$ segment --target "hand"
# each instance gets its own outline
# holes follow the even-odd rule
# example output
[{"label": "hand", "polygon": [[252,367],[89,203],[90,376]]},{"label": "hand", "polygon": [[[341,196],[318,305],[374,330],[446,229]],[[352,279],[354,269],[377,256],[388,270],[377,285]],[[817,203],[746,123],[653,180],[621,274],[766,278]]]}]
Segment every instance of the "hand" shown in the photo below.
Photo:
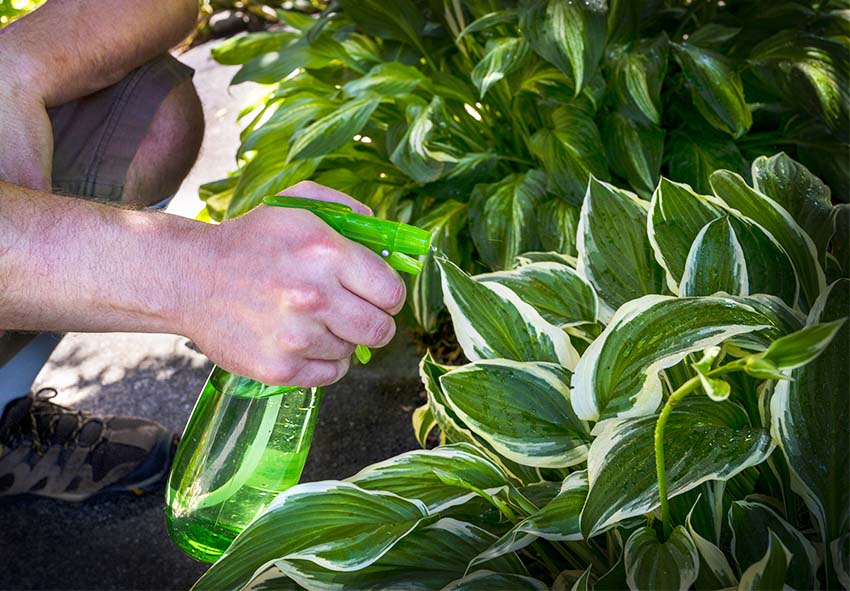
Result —
[{"label": "hand", "polygon": [[[213,361],[225,369],[273,385],[319,386],[333,383],[345,375],[356,343],[376,348],[388,344],[396,331],[392,316],[400,311],[405,299],[405,284],[381,257],[361,245],[343,238],[310,211],[262,206],[242,217],[209,229],[216,258],[191,318],[191,325],[184,331]],[[347,204],[360,213],[372,214],[368,208],[344,194],[306,181],[287,190],[284,194]]]},{"label": "hand", "polygon": [[0,179],[9,183],[37,190],[49,191],[51,187],[51,175],[53,148],[52,127],[42,98],[29,87],[17,66],[7,64],[0,58],[0,138]]}]

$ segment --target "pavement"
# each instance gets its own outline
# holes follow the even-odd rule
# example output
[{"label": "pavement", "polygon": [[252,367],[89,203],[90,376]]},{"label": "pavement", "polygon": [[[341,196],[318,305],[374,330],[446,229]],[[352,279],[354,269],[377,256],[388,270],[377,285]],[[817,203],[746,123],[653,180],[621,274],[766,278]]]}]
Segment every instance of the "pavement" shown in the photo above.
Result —
[{"label": "pavement", "polygon": [[[188,589],[207,567],[183,554],[169,539],[165,527],[162,491],[138,497],[128,493],[106,496],[79,503],[65,503],[33,498],[0,500],[0,589]],[[120,334],[67,334],[39,376],[34,387],[56,387],[58,403],[91,412],[151,417],[180,433],[212,365],[181,336]],[[353,368],[343,381],[327,389],[312,448],[301,481],[345,478],[367,465],[418,446],[412,434],[410,414],[421,401],[413,332],[402,327],[392,345],[376,353],[370,365]],[[233,164],[240,129],[234,118],[245,103],[262,95],[262,88],[252,86],[227,87],[234,70],[214,63],[209,57],[210,43],[187,52],[179,58],[196,69],[195,82],[204,105],[207,122],[206,138],[198,161],[169,209],[173,213],[192,216],[202,207],[197,198],[197,185],[223,177]]]}]

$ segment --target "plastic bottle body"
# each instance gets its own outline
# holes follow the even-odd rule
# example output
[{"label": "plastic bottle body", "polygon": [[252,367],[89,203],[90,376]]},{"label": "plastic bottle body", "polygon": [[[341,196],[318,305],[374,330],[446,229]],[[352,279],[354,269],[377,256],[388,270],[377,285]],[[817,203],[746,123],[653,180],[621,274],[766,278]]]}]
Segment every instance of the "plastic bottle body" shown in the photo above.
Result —
[{"label": "plastic bottle body", "polygon": [[236,536],[281,492],[298,483],[307,457],[317,418],[322,392],[320,388],[310,389],[268,386],[214,368],[196,404],[177,452],[166,492],[166,516],[170,535],[185,552],[202,561],[215,562]]}]

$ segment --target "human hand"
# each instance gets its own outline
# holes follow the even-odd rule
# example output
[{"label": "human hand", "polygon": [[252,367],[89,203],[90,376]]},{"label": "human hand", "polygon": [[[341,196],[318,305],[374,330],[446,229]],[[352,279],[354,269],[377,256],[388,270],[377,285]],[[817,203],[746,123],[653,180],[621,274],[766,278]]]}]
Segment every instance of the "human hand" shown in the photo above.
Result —
[{"label": "human hand", "polygon": [[0,180],[13,184],[37,190],[49,191],[51,186],[51,174],[53,150],[53,140],[52,127],[42,98],[27,82],[20,66],[0,58],[0,138]]},{"label": "human hand", "polygon": [[[209,358],[225,369],[270,384],[309,387],[331,384],[345,375],[356,343],[376,348],[386,345],[396,332],[392,316],[400,311],[405,299],[405,284],[382,258],[358,243],[345,239],[308,210],[260,207],[242,217],[211,228],[208,234],[215,257],[210,275],[204,278],[200,298],[188,315],[189,325],[183,330]],[[345,203],[359,213],[372,214],[366,206],[344,194],[307,181],[283,192],[287,195]]]}]

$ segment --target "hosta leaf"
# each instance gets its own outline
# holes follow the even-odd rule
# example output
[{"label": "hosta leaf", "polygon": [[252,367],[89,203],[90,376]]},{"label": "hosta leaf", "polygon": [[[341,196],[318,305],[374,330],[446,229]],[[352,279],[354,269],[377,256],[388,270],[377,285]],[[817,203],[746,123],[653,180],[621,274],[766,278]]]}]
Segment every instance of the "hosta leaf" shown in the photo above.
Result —
[{"label": "hosta leaf", "polygon": [[277,496],[265,512],[251,523],[234,541],[225,554],[195,585],[193,589],[238,589],[250,580],[253,574],[282,559],[300,559],[310,561],[325,568],[344,570],[358,570],[376,561],[414,529],[428,514],[425,504],[380,491],[367,491],[351,484],[334,481],[325,481],[298,485]]},{"label": "hosta leaf", "polygon": [[577,418],[570,404],[569,383],[570,373],[559,365],[550,363],[522,363],[506,360],[476,361],[439,377],[448,405],[471,430],[487,442],[500,454],[522,465],[556,468],[567,467],[584,461],[590,440],[588,425]]},{"label": "hosta leaf", "polygon": [[565,479],[557,496],[537,512],[521,521],[492,545],[472,560],[470,567],[523,548],[540,538],[553,541],[577,541],[582,539],[580,524],[580,514],[586,499],[588,490],[586,471],[579,471],[571,474]]},{"label": "hosta leaf", "polygon": [[[709,480],[728,480],[749,466],[756,466],[768,457],[773,448],[769,434],[763,429],[751,427],[745,410],[731,401],[718,403],[703,397],[691,397],[676,406],[669,417],[664,444],[669,495],[673,496],[692,489]],[[630,517],[650,512],[659,506],[659,495],[655,469],[654,434],[657,417],[653,415],[609,422],[597,435],[591,447],[588,459],[589,494],[581,516],[581,526],[585,536],[592,536]]]},{"label": "hosta leaf", "polygon": [[612,87],[621,106],[628,114],[637,120],[642,117],[644,122],[661,125],[661,87],[666,74],[669,49],[669,41],[664,33],[660,36],[651,40],[641,40],[630,49],[619,54],[614,59]]},{"label": "hosta leaf", "polygon": [[364,489],[386,491],[411,499],[417,499],[423,502],[432,514],[451,506],[463,503],[474,495],[464,488],[448,485],[436,476],[435,469],[454,475],[483,491],[508,485],[508,477],[501,468],[479,450],[467,443],[459,443],[428,450],[415,450],[369,466],[346,480]]},{"label": "hosta leaf", "polygon": [[749,295],[749,282],[747,274],[747,265],[741,245],[728,217],[724,216],[705,225],[695,239],[688,256],[679,289],[679,294],[683,296],[694,296],[711,295],[718,292],[744,296]]},{"label": "hosta leaf", "polygon": [[486,13],[466,26],[459,34],[457,40],[459,40],[466,35],[488,29],[497,25],[512,22],[516,22],[518,18],[518,11],[515,9],[506,9]]},{"label": "hosta leaf", "polygon": [[710,589],[722,589],[736,586],[737,580],[725,555],[715,544],[701,536],[692,525],[693,508],[686,518],[686,526],[699,555],[699,564],[698,575],[694,585],[697,590]]},{"label": "hosta leaf", "polygon": [[280,151],[280,146],[289,144],[292,135],[314,119],[323,117],[332,112],[339,105],[325,98],[308,96],[304,97],[296,97],[288,98],[261,126],[254,128],[242,138],[242,142],[237,153],[237,157],[241,157],[247,152],[256,150],[261,153],[268,150]]},{"label": "hosta leaf", "polygon": [[225,217],[229,219],[246,213],[261,203],[264,197],[278,192],[286,188],[311,177],[320,163],[320,158],[301,160],[290,163],[285,163],[285,154],[281,151],[266,151],[259,154],[246,165],[242,170],[232,198],[228,205]]},{"label": "hosta leaf", "polygon": [[850,532],[834,540],[829,547],[831,561],[839,582],[846,588],[850,588]]},{"label": "hosta leaf", "polygon": [[614,172],[627,180],[632,188],[640,194],[646,196],[651,195],[659,181],[664,145],[664,130],[651,124],[638,123],[621,112],[613,112],[602,120],[602,133],[610,167]]},{"label": "hosta leaf", "polygon": [[372,94],[378,96],[392,96],[410,93],[422,85],[427,83],[426,77],[416,68],[395,62],[386,62],[373,67],[366,75],[345,84],[343,91],[348,97],[358,97],[362,95]]},{"label": "hosta leaf", "polygon": [[579,208],[559,198],[555,198],[547,201],[538,206],[537,215],[537,228],[541,245],[543,249],[573,256],[577,255],[576,244],[576,235],[580,214]]},{"label": "hosta leaf", "polygon": [[744,572],[763,557],[768,549],[770,538],[768,532],[775,534],[791,555],[786,580],[794,589],[816,589],[816,574],[819,561],[814,547],[800,532],[767,506],[759,503],[743,501],[734,501],[730,507],[728,516],[729,526],[732,532],[731,549],[740,571]]},{"label": "hosta leaf", "polygon": [[781,336],[784,328],[753,299],[717,296],[694,298],[675,298],[667,296],[647,296],[622,305],[604,331],[587,349],[575,370],[572,402],[578,416],[583,419],[600,421],[618,417],[639,416],[655,412],[662,398],[662,387],[659,372],[678,363],[687,355],[719,344],[729,338],[750,333],[766,347],[771,339]]},{"label": "hosta leaf", "polygon": [[767,350],[760,354],[760,358],[768,361],[778,368],[783,369],[796,369],[809,363],[819,356],[830,344],[843,326],[847,321],[846,317],[827,323],[810,325],[796,332],[780,338],[770,344]]},{"label": "hosta leaf", "polygon": [[379,0],[339,0],[345,15],[350,18],[366,32],[375,36],[397,40],[407,43],[416,48],[421,48],[421,35],[424,24],[424,20],[422,12],[412,0],[397,0],[394,4],[392,10],[388,10],[386,5]]},{"label": "hosta leaf", "polygon": [[[312,562],[304,560],[280,560],[275,565],[283,572],[306,588],[324,591],[344,589],[403,589],[413,591],[432,591],[439,589],[464,575],[468,561],[494,540],[493,535],[473,524],[445,517],[429,525],[423,524],[400,541],[375,563],[358,571],[335,571],[322,568]],[[484,567],[500,574],[523,576],[527,574],[521,562],[513,554],[492,560]]]},{"label": "hosta leaf", "polygon": [[574,270],[567,265],[551,262],[539,262],[525,265],[513,270],[485,274],[476,276],[476,280],[485,284],[493,282],[506,286],[534,308],[549,322],[558,326],[565,327],[595,322],[598,306],[597,297],[592,287]]},{"label": "hosta leaf", "polygon": [[497,573],[487,570],[480,570],[471,573],[458,580],[449,583],[442,591],[515,591],[519,589],[533,591],[548,591],[548,586],[539,580],[527,576],[512,574]]},{"label": "hosta leaf", "polygon": [[281,49],[291,43],[298,36],[290,31],[260,31],[248,35],[231,37],[211,50],[211,55],[218,63],[226,65],[241,65],[263,54]]},{"label": "hosta leaf", "polygon": [[[823,542],[828,544],[846,532],[850,521],[850,474],[846,471],[847,459],[846,449],[850,449],[850,408],[847,403],[847,385],[850,381],[850,365],[846,362],[850,355],[850,327],[845,323],[825,351],[812,362],[791,372],[792,380],[777,383],[770,407],[773,436],[783,451],[791,472],[791,488],[800,494],[817,521]],[[850,280],[842,279],[829,287],[815,303],[807,322],[807,326],[847,318],[850,308]]]},{"label": "hosta leaf", "polygon": [[443,152],[432,150],[428,143],[434,129],[435,122],[440,120],[444,107],[444,101],[442,97],[436,96],[426,105],[412,104],[407,107],[405,116],[408,125],[395,145],[390,145],[390,161],[398,167],[402,172],[418,182],[423,183],[434,181],[442,177],[447,162],[453,162],[454,158]]},{"label": "hosta leaf", "polygon": [[423,270],[414,277],[410,296],[413,312],[420,326],[429,332],[437,329],[438,314],[444,307],[439,269],[434,260],[434,252],[443,252],[449,259],[458,261],[463,260],[460,242],[460,233],[467,223],[468,205],[452,200],[448,200],[433,208],[416,222],[417,226],[431,232],[433,249],[423,257]]},{"label": "hosta leaf", "polygon": [[514,268],[518,268],[529,264],[549,262],[564,265],[575,268],[577,264],[577,260],[571,256],[557,252],[544,252],[528,252],[518,256],[514,262]]},{"label": "hosta leaf", "polygon": [[814,243],[818,253],[818,259],[822,266],[825,262],[825,252],[832,233],[832,208],[829,188],[806,168],[782,152],[771,157],[761,156],[752,163],[752,173],[755,189],[761,193],[768,196],[790,213],[796,221],[807,233]]},{"label": "hosta leaf", "polygon": [[742,575],[738,587],[738,591],[771,591],[777,589],[785,589],[786,576],[791,555],[782,543],[777,535],[770,531],[768,531],[769,540],[766,552],[760,560],[748,568]]},{"label": "hosta leaf", "polygon": [[577,96],[587,82],[593,75],[604,50],[607,31],[607,8],[605,0],[591,0],[584,2],[574,2],[570,0],[534,0],[522,4],[520,10],[520,26],[535,51],[575,81],[575,95]]},{"label": "hosta leaf", "polygon": [[697,549],[687,530],[681,526],[677,526],[666,541],[660,541],[653,528],[646,526],[635,531],[627,540],[624,551],[628,585],[631,590],[640,591],[651,589],[675,590],[686,591],[696,580],[699,566]]},{"label": "hosta leaf", "polygon": [[411,415],[411,420],[415,436],[419,445],[424,449],[427,445],[427,440],[429,435],[438,425],[436,418],[429,403],[428,402],[416,408]]},{"label": "hosta leaf", "polygon": [[337,42],[329,34],[323,34],[312,41],[304,37],[300,38],[287,46],[261,55],[247,62],[235,75],[231,84],[237,84],[248,81],[270,84],[278,83],[298,68],[315,69],[325,68],[333,64],[340,64],[350,59],[342,45]]},{"label": "hosta leaf", "polygon": [[677,44],[673,43],[674,55],[683,72],[685,81],[690,91],[694,105],[707,122],[717,129],[737,138],[747,132],[752,124],[752,117],[745,99],[742,80],[725,56],[687,43]]},{"label": "hosta leaf", "polygon": [[511,175],[497,183],[476,186],[471,199],[469,215],[472,236],[479,254],[486,264],[495,269],[508,268],[516,255],[535,249],[537,245],[534,229],[536,224],[535,210],[545,196],[545,174],[536,170],[530,170],[526,173]]},{"label": "hosta leaf", "polygon": [[741,176],[731,172],[720,170],[711,175],[711,184],[715,194],[733,209],[737,210],[757,223],[773,236],[786,252],[793,265],[799,280],[802,294],[810,306],[825,287],[825,276],[819,263],[816,247],[804,230],[796,223],[789,213],[775,201],[750,187]]},{"label": "hosta leaf", "polygon": [[529,57],[530,49],[527,41],[523,38],[516,38],[510,37],[498,39],[488,42],[485,55],[472,71],[470,77],[473,83],[478,88],[481,99],[485,96],[489,88],[507,75],[523,67]]},{"label": "hosta leaf", "polygon": [[646,233],[647,204],[628,192],[592,178],[589,183],[581,214],[577,237],[579,258],[578,271],[586,277],[596,290],[603,304],[604,317],[610,317],[612,311],[624,303],[647,294],[660,293],[663,288],[663,272],[654,259],[652,249]]},{"label": "hosta leaf", "polygon": [[665,146],[665,158],[670,176],[674,180],[689,184],[702,194],[711,193],[709,177],[715,170],[726,169],[746,175],[748,162],[731,139],[716,138],[704,133],[699,133],[697,137],[675,131],[670,134]]},{"label": "hosta leaf", "polygon": [[294,137],[289,152],[288,160],[306,159],[324,155],[334,150],[350,140],[353,136],[361,131],[373,113],[380,103],[381,98],[364,98],[350,101],[311,124]]}]

